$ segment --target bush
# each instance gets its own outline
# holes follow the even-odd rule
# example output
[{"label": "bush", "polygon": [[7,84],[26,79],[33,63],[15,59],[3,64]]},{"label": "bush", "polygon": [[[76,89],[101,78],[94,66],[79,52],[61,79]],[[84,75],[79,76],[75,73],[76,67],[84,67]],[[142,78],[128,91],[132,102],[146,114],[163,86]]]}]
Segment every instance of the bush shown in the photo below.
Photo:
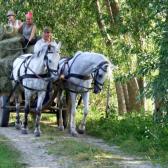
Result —
[{"label": "bush", "polygon": [[160,162],[165,163],[167,162],[168,154],[168,129],[167,124],[162,124],[164,123],[158,124],[154,123],[152,119],[152,115],[129,114],[121,118],[112,116],[108,118],[101,118],[94,120],[93,118],[89,118],[87,122],[87,132],[92,135],[102,138],[107,142],[111,144],[114,143],[120,146],[123,150],[131,153],[135,155],[136,154],[147,157]]}]

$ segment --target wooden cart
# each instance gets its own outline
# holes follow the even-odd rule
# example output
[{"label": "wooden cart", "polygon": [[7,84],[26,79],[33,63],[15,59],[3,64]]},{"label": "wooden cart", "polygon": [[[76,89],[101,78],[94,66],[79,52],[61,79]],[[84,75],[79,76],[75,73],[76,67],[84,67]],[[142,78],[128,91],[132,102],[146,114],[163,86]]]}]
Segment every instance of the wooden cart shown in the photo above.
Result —
[{"label": "wooden cart", "polygon": [[[68,124],[69,114],[71,105],[70,98],[68,91],[63,90],[62,86],[60,86],[61,82],[57,82],[54,84],[53,85],[49,100],[43,105],[43,108],[42,113],[51,114],[56,114],[57,119],[58,121],[59,115],[59,110],[62,110],[64,128],[66,128]],[[8,100],[9,93],[5,93],[0,95],[0,126],[3,127],[7,127],[9,123],[10,114],[13,113],[15,113],[16,109],[15,104],[12,105]],[[20,112],[23,112],[24,110],[24,104],[23,102],[20,107]],[[35,107],[31,107],[31,112],[35,112]],[[22,101],[24,102],[24,100]]]}]

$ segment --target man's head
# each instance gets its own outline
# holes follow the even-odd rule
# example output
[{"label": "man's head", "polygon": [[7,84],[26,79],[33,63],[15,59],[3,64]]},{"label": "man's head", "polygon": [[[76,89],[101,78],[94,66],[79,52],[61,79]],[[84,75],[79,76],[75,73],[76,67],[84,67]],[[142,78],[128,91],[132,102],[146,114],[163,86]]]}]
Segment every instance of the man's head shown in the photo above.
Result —
[{"label": "man's head", "polygon": [[44,26],[43,33],[43,39],[46,41],[50,42],[51,40],[52,33],[52,29],[50,27],[46,26],[45,28]]},{"label": "man's head", "polygon": [[14,21],[15,19],[15,13],[11,10],[10,9],[7,13],[7,17],[9,21]]}]

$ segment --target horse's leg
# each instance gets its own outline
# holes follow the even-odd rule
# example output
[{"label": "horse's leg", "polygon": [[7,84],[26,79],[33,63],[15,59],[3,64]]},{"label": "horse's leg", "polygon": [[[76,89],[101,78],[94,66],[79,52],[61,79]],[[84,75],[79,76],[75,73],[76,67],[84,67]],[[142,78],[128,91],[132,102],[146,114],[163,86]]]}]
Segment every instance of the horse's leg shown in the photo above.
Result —
[{"label": "horse's leg", "polygon": [[37,138],[38,137],[41,135],[40,127],[40,123],[41,117],[42,105],[46,94],[43,90],[42,92],[38,92],[38,97],[36,110],[36,114],[35,127],[34,134]]},{"label": "horse's leg", "polygon": [[85,132],[86,118],[88,113],[89,107],[89,92],[85,92],[87,93],[83,93],[82,96],[83,101],[84,105],[83,114],[83,118],[79,126],[79,131],[77,131],[81,134],[83,134]]},{"label": "horse's leg", "polygon": [[14,93],[15,102],[16,112],[16,117],[15,128],[17,129],[21,129],[20,115],[19,112],[20,114],[20,106],[19,97],[17,93]]},{"label": "horse's leg", "polygon": [[31,91],[26,89],[25,90],[25,100],[24,115],[24,119],[22,127],[22,134],[27,134],[28,132],[28,116],[30,109],[30,105]]},{"label": "horse's leg", "polygon": [[63,119],[62,113],[63,103],[63,92],[61,89],[58,94],[58,100],[59,114],[59,125],[58,123],[59,127],[58,127],[60,131],[63,131],[64,130]]},{"label": "horse's leg", "polygon": [[14,90],[14,94],[12,96],[11,94],[10,100],[12,100],[13,104],[15,101],[16,115],[15,128],[18,129],[22,128],[21,127],[20,118],[19,111],[20,113],[20,108],[19,95],[18,91],[16,87],[17,87],[18,83],[16,83],[13,81],[12,80],[12,85]]},{"label": "horse's leg", "polygon": [[71,107],[70,122],[70,132],[72,136],[78,136],[78,134],[76,130],[75,116],[76,110],[76,95],[77,97],[76,93],[71,93],[73,92],[70,93],[71,99]]}]

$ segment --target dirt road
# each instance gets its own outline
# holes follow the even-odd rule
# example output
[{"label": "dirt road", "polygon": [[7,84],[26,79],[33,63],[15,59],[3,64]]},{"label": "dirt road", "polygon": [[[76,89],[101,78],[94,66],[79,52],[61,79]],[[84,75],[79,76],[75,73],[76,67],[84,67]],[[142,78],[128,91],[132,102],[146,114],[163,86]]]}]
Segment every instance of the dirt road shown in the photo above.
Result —
[{"label": "dirt road", "polygon": [[[19,131],[12,127],[7,127],[9,128],[0,128],[0,134],[8,138],[12,145],[18,149],[22,154],[22,158],[21,162],[28,166],[25,167],[42,168],[68,168],[72,166],[68,165],[60,165],[61,156],[48,155],[48,151],[44,147],[50,142],[46,140],[42,140],[38,138],[35,138],[32,133],[26,135],[22,135]],[[85,135],[74,139],[81,142],[90,144],[109,152],[113,152],[113,157],[112,157],[115,167],[128,168],[160,168],[160,166],[158,165],[153,165],[149,162],[137,157],[133,157],[127,156],[122,152],[120,151],[118,147],[114,146],[109,146],[102,141],[102,140],[94,138]],[[119,156],[120,160],[116,160]]]}]

